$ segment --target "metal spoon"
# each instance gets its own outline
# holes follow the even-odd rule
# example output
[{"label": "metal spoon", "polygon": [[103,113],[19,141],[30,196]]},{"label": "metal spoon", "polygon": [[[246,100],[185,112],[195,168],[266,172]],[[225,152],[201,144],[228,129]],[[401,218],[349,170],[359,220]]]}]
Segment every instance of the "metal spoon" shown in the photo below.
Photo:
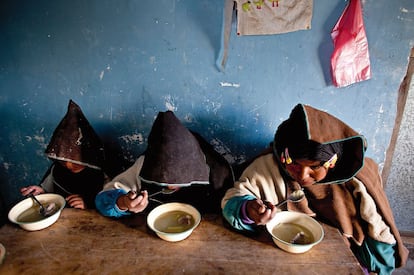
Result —
[{"label": "metal spoon", "polygon": [[305,195],[303,189],[299,189],[294,191],[284,200],[275,205],[275,207],[279,207],[286,203],[288,201],[295,202],[299,202],[304,199]]},{"label": "metal spoon", "polygon": [[171,194],[177,191],[178,189],[162,188],[161,190],[154,193],[148,196],[148,198],[150,198],[156,195],[161,194]]},{"label": "metal spoon", "polygon": [[[174,189],[172,189],[164,187],[161,190],[149,195],[148,198],[150,198],[156,195],[161,194],[169,194],[173,193],[178,190],[178,188]],[[129,186],[122,184],[124,183],[119,182],[115,182],[114,184],[115,188],[122,189],[126,191],[127,192],[134,192],[138,195],[139,192],[135,190],[132,190]]]},{"label": "metal spoon", "polygon": [[39,212],[42,216],[47,217],[55,213],[56,204],[54,203],[53,202],[45,206],[37,200],[37,198],[31,193],[27,195],[34,200],[40,207]]}]

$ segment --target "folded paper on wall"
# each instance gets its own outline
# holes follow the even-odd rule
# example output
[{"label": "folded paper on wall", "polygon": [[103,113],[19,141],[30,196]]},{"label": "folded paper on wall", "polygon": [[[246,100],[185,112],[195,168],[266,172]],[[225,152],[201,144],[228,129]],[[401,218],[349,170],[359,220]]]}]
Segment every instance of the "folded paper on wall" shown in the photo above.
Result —
[{"label": "folded paper on wall", "polygon": [[332,31],[331,34],[334,46],[334,50],[331,59],[331,69],[333,84],[337,87],[344,87],[354,83],[370,79],[371,77],[370,61],[369,56],[368,43],[365,31],[360,0],[350,0],[350,1]]},{"label": "folded paper on wall", "polygon": [[260,35],[277,34],[310,29],[313,10],[313,0],[254,0],[250,1],[246,0],[236,0],[237,16],[237,35]]}]

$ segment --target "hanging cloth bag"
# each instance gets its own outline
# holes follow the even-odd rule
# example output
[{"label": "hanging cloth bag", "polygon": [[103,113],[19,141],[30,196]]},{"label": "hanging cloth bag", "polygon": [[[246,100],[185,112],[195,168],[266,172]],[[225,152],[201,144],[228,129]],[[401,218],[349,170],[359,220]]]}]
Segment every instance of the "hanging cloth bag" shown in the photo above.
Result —
[{"label": "hanging cloth bag", "polygon": [[336,87],[344,87],[354,83],[370,79],[371,77],[370,63],[368,47],[368,43],[365,31],[360,0],[350,0],[347,6],[331,32],[331,36],[333,41],[334,47],[333,53],[331,57],[331,68],[333,83]]}]

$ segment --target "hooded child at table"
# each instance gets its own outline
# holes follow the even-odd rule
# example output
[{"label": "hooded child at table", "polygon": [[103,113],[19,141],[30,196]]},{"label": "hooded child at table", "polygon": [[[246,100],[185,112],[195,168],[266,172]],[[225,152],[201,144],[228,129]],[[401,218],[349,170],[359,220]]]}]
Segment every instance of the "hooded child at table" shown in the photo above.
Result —
[{"label": "hooded child at table", "polygon": [[384,191],[377,164],[371,159],[364,156],[366,145],[366,139],[334,116],[306,105],[299,104],[292,111],[288,119],[281,124],[276,131],[275,138],[270,148],[251,162],[243,172],[233,188],[229,189],[222,201],[223,214],[230,225],[239,230],[253,231],[270,221],[279,210],[274,205],[283,200],[295,190],[303,188],[306,196],[304,200],[298,203],[288,202],[283,210],[303,212],[338,228],[346,238],[352,251],[366,270],[383,274],[388,274],[398,267],[404,266],[407,259],[408,251],[404,246],[394,221],[393,214]]},{"label": "hooded child at table", "polygon": [[104,150],[102,142],[84,115],[80,107],[70,99],[68,106],[67,112],[55,130],[45,152],[48,158],[54,161],[47,171],[39,186],[35,185],[21,188],[21,193],[25,196],[31,193],[35,195],[43,193],[56,193],[62,195],[66,200],[69,206],[80,209],[95,208],[94,199],[96,195],[102,188],[106,177],[102,169],[104,158]]},{"label": "hooded child at table", "polygon": [[[103,190],[96,197],[97,210],[104,216],[118,217],[138,213],[164,202],[181,202],[191,204],[203,213],[221,213],[220,202],[226,189],[232,186],[234,182],[233,172],[231,167],[225,159],[208,143],[198,134],[187,129],[178,119],[172,111],[159,112],[154,122],[148,138],[148,145],[146,150],[135,162],[131,167],[114,178],[104,186]],[[175,191],[169,194],[156,193],[164,189]],[[150,200],[152,205],[147,207]]]}]

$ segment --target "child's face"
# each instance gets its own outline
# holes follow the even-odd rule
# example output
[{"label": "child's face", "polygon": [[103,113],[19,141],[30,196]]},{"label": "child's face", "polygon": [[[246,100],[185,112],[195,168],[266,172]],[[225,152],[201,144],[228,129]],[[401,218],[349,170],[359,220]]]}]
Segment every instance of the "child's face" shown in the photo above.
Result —
[{"label": "child's face", "polygon": [[329,168],[325,168],[320,161],[315,161],[303,159],[297,159],[291,163],[286,165],[286,169],[289,175],[295,180],[302,186],[308,186],[313,184],[325,178],[327,174]]},{"label": "child's face", "polygon": [[77,164],[70,162],[66,162],[68,161],[64,162],[61,164],[73,173],[78,173],[82,171],[85,167],[85,166],[78,164]]}]

